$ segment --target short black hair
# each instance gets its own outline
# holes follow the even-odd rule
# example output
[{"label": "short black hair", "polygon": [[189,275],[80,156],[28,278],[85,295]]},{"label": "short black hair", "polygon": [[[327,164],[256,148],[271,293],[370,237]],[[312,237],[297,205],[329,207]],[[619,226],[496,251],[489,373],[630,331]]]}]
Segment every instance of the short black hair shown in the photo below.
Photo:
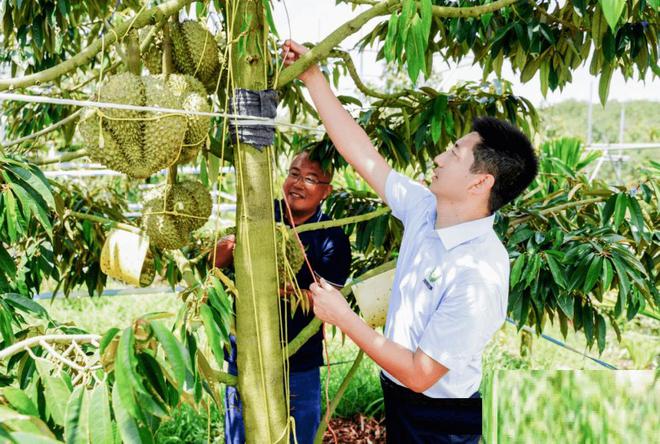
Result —
[{"label": "short black hair", "polygon": [[334,175],[334,168],[331,162],[324,162],[324,159],[320,158],[315,150],[311,149],[303,149],[295,154],[294,159],[299,155],[306,154],[309,161],[313,162],[318,164],[321,170],[327,177],[330,182],[332,182]]},{"label": "short black hair", "polygon": [[506,204],[512,201],[528,187],[534,179],[538,170],[538,160],[530,140],[517,128],[508,122],[491,117],[481,117],[473,119],[472,130],[480,135],[480,141],[473,148],[474,161],[471,169],[471,173],[487,173],[493,175],[495,180],[489,199],[489,210],[492,214]]}]

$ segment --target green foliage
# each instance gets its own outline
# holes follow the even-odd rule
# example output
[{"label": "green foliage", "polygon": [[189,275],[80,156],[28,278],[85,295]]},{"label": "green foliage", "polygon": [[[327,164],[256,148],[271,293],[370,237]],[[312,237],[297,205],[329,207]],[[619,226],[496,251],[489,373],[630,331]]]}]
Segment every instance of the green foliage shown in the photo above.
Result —
[{"label": "green foliage", "polygon": [[[530,81],[538,72],[543,93],[561,88],[572,80],[572,71],[586,63],[594,47],[590,70],[592,75],[601,74],[600,96],[603,104],[606,100],[612,72],[618,69],[626,79],[632,77],[634,65],[643,78],[650,67],[657,75],[658,19],[657,8],[650,3],[630,0],[573,0],[559,4],[552,2],[531,3],[519,2],[494,12],[482,14],[476,17],[444,17],[435,15],[428,26],[427,2],[403,1],[400,9],[394,11],[389,21],[381,23],[361,39],[362,48],[376,41],[383,42],[378,57],[407,64],[408,72],[414,83],[420,71],[430,74],[433,52],[442,52],[444,59],[458,62],[470,54],[483,69],[485,77],[492,72],[500,75],[504,59],[510,61],[515,73],[519,71],[522,82]],[[475,2],[461,1],[460,6],[477,6]],[[452,2],[437,2],[450,7]]]},{"label": "green foliage", "polygon": [[[589,348],[597,341],[601,354],[605,346],[606,316],[614,329],[618,332],[618,320],[624,312],[628,321],[648,304],[656,307],[660,301],[656,285],[659,273],[652,259],[657,256],[657,220],[652,217],[652,200],[658,185],[656,180],[643,181],[631,191],[613,188],[597,182],[590,184],[581,172],[596,156],[583,157],[581,147],[574,139],[543,144],[540,173],[527,194],[512,205],[507,216],[499,218],[497,226],[506,243],[513,260],[510,279],[509,310],[520,326],[530,322],[540,333],[547,319],[558,322],[565,337],[570,322],[575,331],[583,330]],[[603,306],[612,290],[618,290],[613,311]]]}]

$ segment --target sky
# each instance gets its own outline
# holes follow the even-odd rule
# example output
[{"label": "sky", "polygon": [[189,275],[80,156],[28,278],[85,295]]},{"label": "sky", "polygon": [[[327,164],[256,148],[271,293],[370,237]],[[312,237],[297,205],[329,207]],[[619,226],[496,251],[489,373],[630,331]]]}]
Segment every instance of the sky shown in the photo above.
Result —
[{"label": "sky", "polygon": [[[317,43],[339,26],[368,7],[362,5],[355,11],[351,11],[351,7],[345,4],[335,5],[335,0],[286,0],[273,2],[273,14],[277,29],[282,40],[291,36],[296,41]],[[541,94],[538,76],[526,84],[519,83],[519,74],[515,74],[505,65],[501,76],[513,84],[513,93],[527,98],[536,106],[547,105],[570,99],[598,103],[598,77],[590,76],[587,65],[574,71],[572,83],[564,87],[563,91],[549,92],[545,99]],[[612,77],[609,100],[627,101],[642,99],[660,101],[660,80],[649,75],[646,82],[630,79],[626,82],[620,73],[616,72]],[[460,67],[434,64],[434,68],[442,71],[443,81],[442,88],[447,89],[458,81],[465,80],[481,80],[481,69],[477,66],[473,67],[463,61]],[[353,53],[354,61],[364,81],[377,85],[382,72],[382,65],[375,61],[375,53],[366,53],[361,61]],[[344,41],[340,46],[344,49],[350,49],[364,33],[359,33]],[[345,79],[340,85],[339,89],[341,93],[354,91],[351,79]],[[363,28],[369,30],[384,18],[372,20]]]}]

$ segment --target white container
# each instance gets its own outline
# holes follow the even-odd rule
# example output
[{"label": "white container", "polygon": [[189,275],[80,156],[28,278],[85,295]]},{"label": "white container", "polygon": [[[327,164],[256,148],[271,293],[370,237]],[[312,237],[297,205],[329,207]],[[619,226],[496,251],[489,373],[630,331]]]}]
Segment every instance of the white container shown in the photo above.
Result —
[{"label": "white container", "polygon": [[394,279],[395,269],[391,269],[382,273],[359,282],[352,284],[351,288],[361,312],[364,320],[372,327],[377,327],[384,326],[388,310],[390,297]]},{"label": "white container", "polygon": [[[101,268],[102,272],[111,277],[135,286],[148,286],[153,279],[153,273],[150,267],[153,268],[153,261],[149,264],[145,264],[149,247],[149,240],[148,236],[135,233],[119,229],[114,229],[108,234],[101,253]],[[145,279],[145,276],[151,274],[151,279]]]}]

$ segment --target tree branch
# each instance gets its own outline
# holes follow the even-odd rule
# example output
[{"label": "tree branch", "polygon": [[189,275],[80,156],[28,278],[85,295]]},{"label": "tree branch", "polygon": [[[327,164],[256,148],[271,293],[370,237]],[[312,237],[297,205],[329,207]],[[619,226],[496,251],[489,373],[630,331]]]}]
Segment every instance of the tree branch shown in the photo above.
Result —
[{"label": "tree branch", "polygon": [[406,92],[401,92],[389,94],[387,93],[382,93],[370,88],[361,81],[355,66],[349,53],[341,50],[333,50],[328,56],[343,59],[350,76],[353,80],[356,86],[361,92],[367,96],[385,100],[394,100],[396,105],[408,106],[410,105],[397,99],[406,95]]},{"label": "tree branch", "polygon": [[458,7],[436,6],[432,6],[432,11],[434,16],[444,18],[456,18],[477,17],[487,13],[493,12],[524,0],[499,0],[492,3],[478,6],[468,7]]},{"label": "tree branch", "polygon": [[345,376],[335,395],[330,403],[326,408],[326,412],[321,419],[314,441],[315,444],[321,444],[323,439],[323,435],[328,425],[329,418],[331,418],[339,402],[343,396],[350,382],[360,365],[364,356],[364,351],[360,350],[353,364]]},{"label": "tree branch", "polygon": [[49,133],[61,127],[78,118],[84,109],[79,109],[63,119],[41,130],[34,133],[8,142],[4,144],[5,148],[36,138]]},{"label": "tree branch", "polygon": [[294,79],[308,68],[326,57],[338,44],[351,35],[357,32],[371,19],[379,16],[388,14],[391,8],[395,8],[401,5],[399,0],[387,0],[379,3],[348,21],[343,24],[330,34],[313,48],[302,56],[293,64],[282,71],[276,88],[280,88]]},{"label": "tree branch", "polygon": [[60,334],[54,335],[45,335],[28,338],[12,345],[0,351],[0,361],[6,359],[23,350],[39,345],[43,341],[50,343],[70,343],[75,340],[78,343],[91,343],[98,346],[101,336],[93,334],[80,334],[76,335]]},{"label": "tree branch", "polygon": [[[359,30],[371,19],[379,16],[386,15],[400,8],[401,6],[400,0],[387,0],[379,3],[343,24],[330,34],[317,45],[298,59],[295,63],[283,70],[276,87],[280,88],[294,79],[312,65],[327,57],[334,48],[342,41]],[[523,0],[499,0],[489,4],[471,7],[456,7],[432,6],[433,16],[447,18],[458,18],[475,17],[501,9]]]},{"label": "tree branch", "polygon": [[[141,41],[140,48],[141,52],[146,51],[158,33],[162,28],[166,20],[164,19],[158,22],[151,28],[142,42]],[[89,77],[89,78],[67,90],[69,92],[74,92],[82,88],[86,85],[95,80],[98,79],[101,70],[100,68],[93,71]],[[117,61],[107,68],[103,70],[103,74],[113,74],[122,63],[122,61]]]},{"label": "tree branch", "polygon": [[55,66],[36,73],[16,78],[0,80],[0,91],[17,88],[22,88],[51,81],[91,61],[103,47],[108,47],[125,36],[130,29],[137,29],[163,20],[176,13],[183,7],[189,4],[193,0],[171,0],[166,3],[161,4],[145,11],[134,17],[126,20],[105,34],[103,38],[97,40],[75,56]]},{"label": "tree branch", "polygon": [[106,223],[111,225],[112,227],[139,234],[142,234],[143,232],[140,228],[133,225],[123,223],[102,217],[94,215],[82,213],[70,210],[65,210],[64,218],[71,216],[79,219],[83,219],[99,223]]},{"label": "tree branch", "polygon": [[33,164],[40,166],[53,164],[55,163],[66,162],[87,156],[88,154],[87,150],[84,149],[73,152],[68,152],[61,155],[55,158],[39,160],[32,161]]},{"label": "tree branch", "polygon": [[347,225],[368,220],[381,216],[390,212],[389,207],[384,207],[365,214],[343,218],[307,224],[296,227],[294,230],[298,233],[334,227]]},{"label": "tree branch", "polygon": [[565,209],[586,205],[603,201],[607,199],[606,195],[605,196],[598,197],[565,203],[541,210],[539,212],[518,218],[512,220],[509,224],[509,228],[514,227],[527,221],[535,217],[559,212]]}]

